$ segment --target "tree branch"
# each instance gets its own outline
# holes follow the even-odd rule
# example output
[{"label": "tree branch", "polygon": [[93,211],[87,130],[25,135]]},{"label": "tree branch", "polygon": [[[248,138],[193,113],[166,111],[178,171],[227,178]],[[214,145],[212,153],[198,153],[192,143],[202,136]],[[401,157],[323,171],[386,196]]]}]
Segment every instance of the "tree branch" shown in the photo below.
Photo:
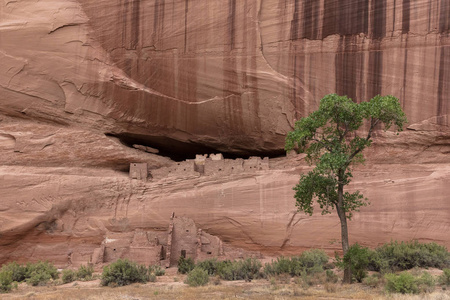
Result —
[{"label": "tree branch", "polygon": [[[375,127],[379,122],[381,120],[377,119],[374,121],[373,117],[372,119],[371,117],[371,126],[368,132],[368,134],[365,140],[368,141],[370,140],[372,133],[372,132]],[[351,154],[348,160],[348,164],[350,164],[353,158],[365,148],[358,148]]]}]

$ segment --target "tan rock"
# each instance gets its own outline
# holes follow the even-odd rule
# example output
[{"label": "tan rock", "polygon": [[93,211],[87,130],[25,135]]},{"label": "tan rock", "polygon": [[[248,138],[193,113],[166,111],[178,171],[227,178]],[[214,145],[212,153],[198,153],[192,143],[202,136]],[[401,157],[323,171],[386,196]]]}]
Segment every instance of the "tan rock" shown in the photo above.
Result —
[{"label": "tan rock", "polygon": [[[317,109],[319,99],[329,93],[346,94],[358,102],[379,94],[391,94],[399,98],[410,122],[408,130],[400,134],[376,132],[374,146],[367,151],[367,165],[356,170],[352,188],[360,189],[373,203],[362,210],[350,224],[350,239],[372,247],[392,239],[436,241],[448,246],[449,204],[450,129],[448,125],[450,85],[449,11],[446,0],[409,2],[405,1],[280,1],[274,0],[206,1],[18,0],[0,2],[0,262],[50,259],[61,265],[86,261],[102,261],[116,257],[103,242],[109,233],[123,235],[131,244],[135,228],[155,233],[168,228],[170,214],[190,217],[204,232],[224,240],[223,250],[230,246],[267,253],[294,253],[313,246],[333,250],[340,249],[338,219],[334,215],[309,217],[295,211],[292,187],[306,168],[301,155],[291,154],[288,159],[217,160],[195,159],[195,155],[217,153],[251,156],[275,156],[283,153],[284,137],[298,119]],[[147,163],[153,181],[132,180],[128,177],[130,163]],[[176,157],[180,162],[173,162],[164,156]]]}]

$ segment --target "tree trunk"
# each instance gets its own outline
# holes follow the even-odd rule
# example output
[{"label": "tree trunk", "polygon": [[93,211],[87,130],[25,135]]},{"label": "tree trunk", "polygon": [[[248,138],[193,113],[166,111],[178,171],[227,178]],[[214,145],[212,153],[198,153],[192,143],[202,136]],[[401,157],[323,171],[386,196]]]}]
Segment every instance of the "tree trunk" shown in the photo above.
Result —
[{"label": "tree trunk", "polygon": [[[336,206],[337,212],[340,220],[341,226],[341,236],[343,255],[345,256],[349,248],[348,229],[347,224],[347,220],[344,208],[343,201],[343,194],[344,196],[343,189],[343,184],[338,183],[338,203]],[[348,283],[348,284],[352,283],[352,278],[351,269],[348,265],[344,270],[344,274],[343,283]],[[338,182],[342,182],[340,177]]]}]

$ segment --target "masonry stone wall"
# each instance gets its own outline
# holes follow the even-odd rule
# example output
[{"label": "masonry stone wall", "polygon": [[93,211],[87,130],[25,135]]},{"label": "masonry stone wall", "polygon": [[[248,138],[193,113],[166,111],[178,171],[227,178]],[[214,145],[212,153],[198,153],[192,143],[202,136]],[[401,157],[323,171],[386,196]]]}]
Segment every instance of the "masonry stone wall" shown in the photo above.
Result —
[{"label": "masonry stone wall", "polygon": [[270,168],[269,163],[269,158],[251,157],[248,159],[237,158],[239,159],[224,159],[222,154],[201,155],[197,155],[195,159],[176,163],[171,166],[153,170],[151,172],[152,178],[159,179],[167,177],[184,177],[204,175],[206,176],[217,175],[224,175],[239,174],[245,172],[254,172],[260,170],[267,170]]}]

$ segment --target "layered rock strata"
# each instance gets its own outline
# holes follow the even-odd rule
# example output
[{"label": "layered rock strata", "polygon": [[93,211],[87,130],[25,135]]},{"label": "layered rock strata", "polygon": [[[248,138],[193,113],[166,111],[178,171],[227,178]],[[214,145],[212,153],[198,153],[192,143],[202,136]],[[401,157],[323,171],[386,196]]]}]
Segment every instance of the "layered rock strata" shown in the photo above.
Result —
[{"label": "layered rock strata", "polygon": [[[214,161],[202,163],[194,155],[222,152],[227,158],[272,157],[283,154],[284,136],[298,119],[316,109],[321,96],[335,91],[361,102],[378,94],[391,94],[399,98],[410,122],[407,130],[398,136],[380,131],[375,134],[376,144],[365,153],[370,159],[356,170],[352,188],[361,190],[373,204],[360,212],[350,224],[351,239],[372,247],[392,239],[437,241],[450,247],[448,188],[450,157],[449,101],[450,89],[450,3],[446,0],[427,1],[391,0],[300,1],[274,0],[213,1],[161,0],[142,1],[19,0],[0,2],[0,261],[51,259],[63,267],[67,264],[69,252],[74,261],[88,259],[109,235],[130,235],[137,230],[156,233],[167,230],[171,213],[190,218],[207,233],[220,237],[225,244],[269,254],[290,254],[312,247],[339,250],[338,219],[333,215],[308,217],[295,211],[292,187],[308,167],[299,156],[271,160],[261,168],[250,160]],[[129,163],[146,164],[154,177],[146,181],[129,178]]]}]

